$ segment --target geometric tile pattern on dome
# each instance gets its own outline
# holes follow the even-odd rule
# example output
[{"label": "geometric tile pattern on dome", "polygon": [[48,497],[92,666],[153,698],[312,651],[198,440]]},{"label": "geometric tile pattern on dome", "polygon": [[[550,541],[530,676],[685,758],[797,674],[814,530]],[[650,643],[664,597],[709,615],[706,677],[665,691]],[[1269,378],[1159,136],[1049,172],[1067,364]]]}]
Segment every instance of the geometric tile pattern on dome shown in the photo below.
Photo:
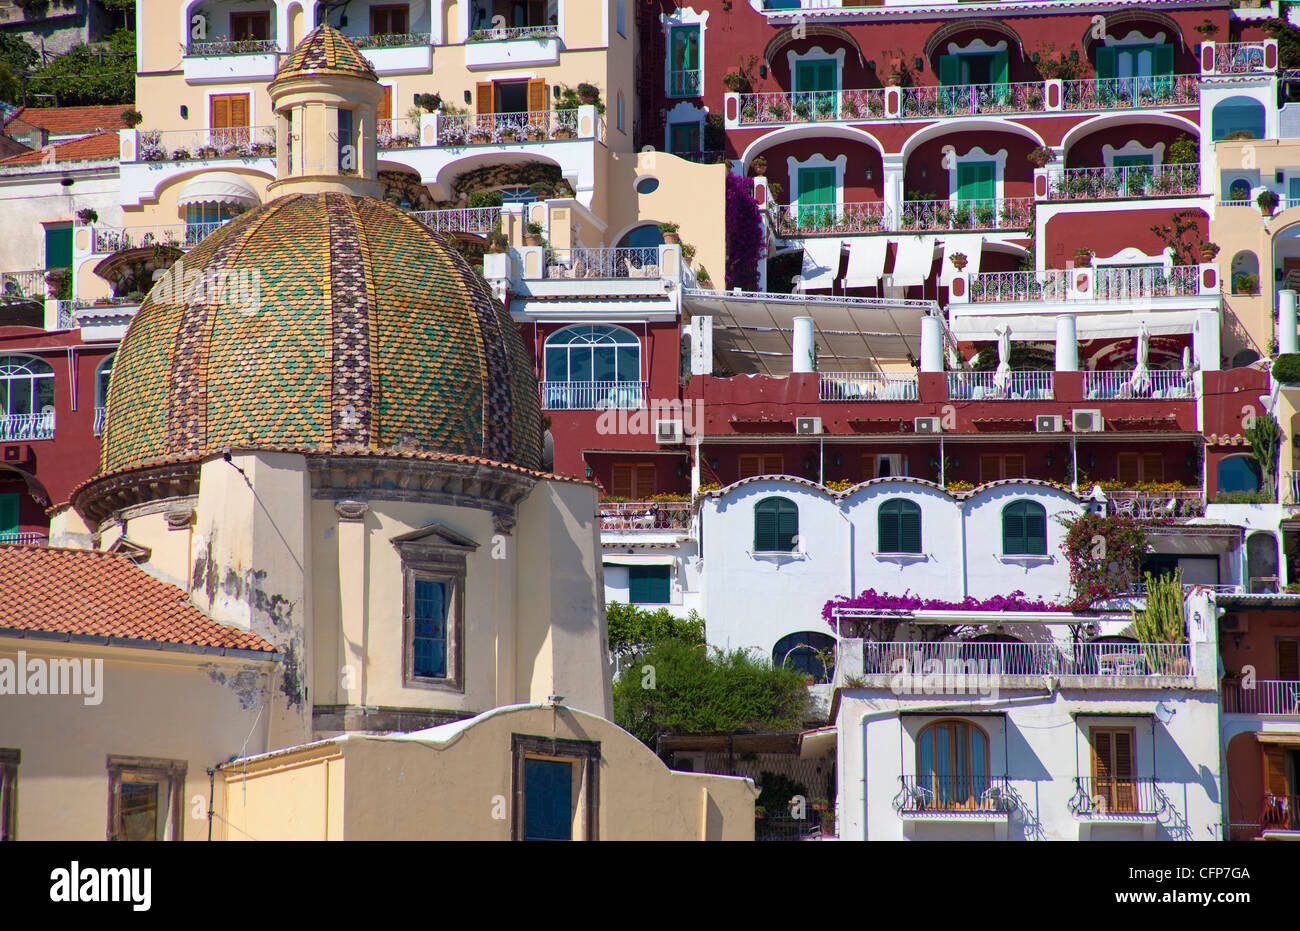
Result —
[{"label": "geometric tile pattern on dome", "polygon": [[351,40],[327,24],[322,24],[306,36],[294,49],[278,70],[276,80],[298,73],[317,73],[350,74],[378,80],[374,67]]},{"label": "geometric tile pattern on dome", "polygon": [[287,194],[233,220],[182,257],[186,276],[211,271],[258,275],[259,303],[252,314],[213,301],[187,308],[178,293],[150,292],[133,320],[115,358],[100,471],[115,471],[174,456],[211,454],[225,448],[294,448],[306,451],[411,449],[480,457],[537,469],[541,444],[541,415],[536,378],[517,326],[474,270],[445,240],[385,202],[343,194]]}]

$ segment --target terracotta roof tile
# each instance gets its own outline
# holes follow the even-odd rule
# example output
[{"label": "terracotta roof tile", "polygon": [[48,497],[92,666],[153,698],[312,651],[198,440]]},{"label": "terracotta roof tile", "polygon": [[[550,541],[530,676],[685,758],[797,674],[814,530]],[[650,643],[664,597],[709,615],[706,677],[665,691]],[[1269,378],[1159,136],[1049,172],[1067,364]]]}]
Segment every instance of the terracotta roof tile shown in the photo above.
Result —
[{"label": "terracotta roof tile", "polygon": [[100,551],[21,545],[0,545],[0,630],[38,631],[95,637],[107,637],[269,653],[276,651],[270,643],[251,633],[213,621],[191,604],[185,591],[155,579],[125,557]]},{"label": "terracotta roof tile", "polygon": [[129,128],[122,115],[131,109],[132,105],[99,105],[95,106],[37,108],[28,107],[20,109],[6,123],[6,127],[17,121],[56,135],[79,133],[87,135],[103,131],[112,131]]},{"label": "terracotta roof tile", "polygon": [[[70,162],[96,160],[115,160],[119,157],[120,149],[119,136],[114,132],[103,132],[53,145],[55,162]],[[40,164],[45,156],[45,150],[34,150],[5,158],[0,160],[0,166],[31,164]]]}]

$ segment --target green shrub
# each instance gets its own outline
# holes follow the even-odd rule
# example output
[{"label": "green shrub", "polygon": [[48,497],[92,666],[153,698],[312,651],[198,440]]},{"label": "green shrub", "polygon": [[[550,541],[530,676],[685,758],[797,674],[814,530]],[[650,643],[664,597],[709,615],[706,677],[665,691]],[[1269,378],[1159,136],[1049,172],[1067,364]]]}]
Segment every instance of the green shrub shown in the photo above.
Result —
[{"label": "green shrub", "polygon": [[1218,504],[1265,504],[1274,502],[1274,497],[1265,491],[1237,491],[1233,492],[1223,492],[1216,495],[1211,503]]},{"label": "green shrub", "polygon": [[1300,353],[1290,353],[1277,356],[1272,367],[1272,374],[1279,383],[1292,384],[1300,383]]}]

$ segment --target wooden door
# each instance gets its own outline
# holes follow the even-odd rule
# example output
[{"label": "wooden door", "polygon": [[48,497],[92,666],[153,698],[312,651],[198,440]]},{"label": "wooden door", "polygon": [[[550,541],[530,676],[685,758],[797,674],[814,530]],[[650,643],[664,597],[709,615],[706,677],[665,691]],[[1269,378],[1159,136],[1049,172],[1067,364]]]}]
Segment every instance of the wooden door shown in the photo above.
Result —
[{"label": "wooden door", "polygon": [[210,97],[209,123],[211,139],[211,144],[221,150],[236,145],[247,144],[249,140],[250,114],[250,94],[221,94]]}]

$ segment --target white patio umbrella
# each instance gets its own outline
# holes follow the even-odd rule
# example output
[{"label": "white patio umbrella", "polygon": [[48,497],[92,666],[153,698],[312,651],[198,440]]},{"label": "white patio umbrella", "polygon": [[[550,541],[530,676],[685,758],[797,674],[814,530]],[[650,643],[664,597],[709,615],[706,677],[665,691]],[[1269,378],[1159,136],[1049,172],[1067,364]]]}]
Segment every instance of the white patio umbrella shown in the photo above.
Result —
[{"label": "white patio umbrella", "polygon": [[1151,381],[1147,362],[1149,351],[1150,335],[1146,324],[1144,321],[1140,326],[1137,343],[1135,368],[1128,384],[1135,394],[1142,395],[1149,394],[1151,387]]},{"label": "white patio umbrella", "polygon": [[1184,388],[1190,387],[1192,383],[1194,373],[1191,347],[1185,347],[1182,354],[1182,360],[1181,381]]},{"label": "white patio umbrella", "polygon": [[1011,370],[1009,362],[1010,352],[1010,326],[994,330],[998,337],[998,350],[999,362],[994,375],[993,385],[996,391],[1003,393],[1007,391],[1011,380]]}]

